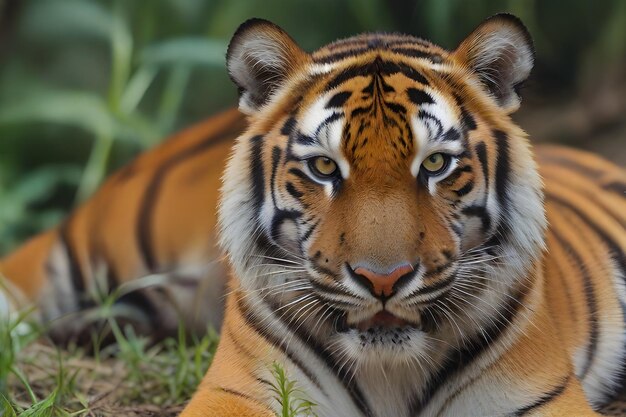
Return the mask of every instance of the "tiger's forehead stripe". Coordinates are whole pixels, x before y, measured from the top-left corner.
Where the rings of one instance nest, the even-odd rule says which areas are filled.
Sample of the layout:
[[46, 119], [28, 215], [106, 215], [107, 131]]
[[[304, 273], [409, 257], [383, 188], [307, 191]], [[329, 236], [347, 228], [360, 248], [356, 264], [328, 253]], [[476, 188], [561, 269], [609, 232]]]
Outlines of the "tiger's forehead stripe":
[[447, 55], [446, 51], [424, 40], [407, 35], [397, 34], [378, 33], [374, 34], [365, 34], [359, 35], [332, 43], [320, 49], [313, 54], [313, 61], [316, 63], [330, 63], [339, 61], [344, 59], [361, 55], [375, 49], [383, 50], [412, 58], [422, 58], [437, 64], [441, 63], [445, 60]]
[[[458, 100], [446, 96], [440, 91], [454, 91], [451, 85], [433, 76], [433, 71], [438, 72], [442, 65], [433, 62], [415, 61], [415, 57], [425, 51], [426, 41], [413, 44], [416, 50], [421, 52], [412, 56], [400, 56], [392, 50], [382, 47], [371, 49], [355, 57], [335, 55], [340, 61], [313, 64], [319, 76], [323, 70], [330, 72], [325, 76], [321, 75], [315, 93], [315, 97], [302, 118], [302, 131], [308, 139], [306, 143], [318, 142], [331, 152], [331, 157], [335, 158], [344, 172], [350, 167], [349, 163], [356, 166], [371, 158], [365, 156], [372, 152], [371, 143], [381, 132], [393, 149], [384, 151], [389, 155], [381, 158], [389, 161], [391, 156], [403, 159], [410, 155], [409, 170], [413, 176], [417, 176], [422, 161], [428, 154], [439, 151], [460, 153], [466, 140], [464, 124], [473, 125], [471, 119], [465, 123]], [[368, 36], [367, 39], [358, 39], [333, 45], [329, 49], [333, 54], [346, 48], [355, 50], [357, 44], [374, 43], [379, 36]], [[407, 37], [399, 37], [385, 42], [393, 48], [408, 47]], [[372, 118], [375, 107], [381, 104], [376, 111], [382, 110], [382, 118], [379, 122]], [[340, 124], [344, 124], [344, 130], [337, 129]], [[407, 82], [397, 77], [407, 77]], [[376, 151], [377, 159], [382, 156]], [[350, 101], [353, 96], [360, 98]], [[321, 132], [323, 137], [317, 138]]]
[[344, 69], [328, 81], [325, 86], [324, 91], [330, 91], [347, 82], [357, 77], [369, 77], [376, 75], [387, 77], [396, 74], [401, 74], [418, 83], [424, 85], [430, 85], [429, 81], [423, 73], [405, 62], [386, 59], [382, 58], [379, 52], [374, 51], [369, 56], [367, 61], [351, 65]]

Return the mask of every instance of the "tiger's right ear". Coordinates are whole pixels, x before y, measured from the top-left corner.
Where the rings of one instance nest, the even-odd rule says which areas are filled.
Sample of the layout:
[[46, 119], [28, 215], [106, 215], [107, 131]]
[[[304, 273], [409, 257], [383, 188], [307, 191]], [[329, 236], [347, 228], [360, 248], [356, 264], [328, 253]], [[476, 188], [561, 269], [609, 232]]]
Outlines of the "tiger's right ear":
[[308, 61], [308, 54], [304, 52], [286, 32], [276, 25], [266, 20], [253, 18], [240, 25], [230, 42], [227, 53], [227, 68], [230, 77], [239, 88], [240, 94], [239, 109], [246, 114], [253, 114], [267, 102], [275, 91], [281, 86], [285, 79]]
[[528, 77], [534, 64], [534, 49], [530, 34], [519, 18], [509, 14], [498, 14], [487, 19], [466, 38], [454, 52], [455, 56], [476, 74], [486, 89], [495, 99], [499, 106], [509, 113], [515, 112], [520, 104], [519, 87]]

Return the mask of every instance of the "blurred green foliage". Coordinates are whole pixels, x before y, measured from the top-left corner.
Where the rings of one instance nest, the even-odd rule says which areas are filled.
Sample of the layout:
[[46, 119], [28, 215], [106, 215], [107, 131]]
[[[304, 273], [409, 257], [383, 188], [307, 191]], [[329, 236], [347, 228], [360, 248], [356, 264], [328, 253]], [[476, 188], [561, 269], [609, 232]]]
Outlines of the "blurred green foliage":
[[532, 89], [551, 95], [571, 95], [585, 83], [590, 84], [606, 66], [619, 65], [626, 55], [626, 0], [587, 1], [491, 0], [480, 1], [452, 0], [409, 1], [401, 0], [263, 0], [0, 0], [0, 253], [6, 252], [27, 236], [58, 222], [72, 207], [92, 194], [106, 175], [144, 149], [156, 144], [167, 134], [236, 103], [236, 92], [226, 76], [224, 56], [228, 40], [239, 24], [250, 17], [264, 17], [282, 26], [308, 51], [338, 38], [369, 30], [399, 31], [414, 34], [452, 48], [484, 18], [497, 12], [508, 11], [521, 17], [535, 38], [538, 58]]

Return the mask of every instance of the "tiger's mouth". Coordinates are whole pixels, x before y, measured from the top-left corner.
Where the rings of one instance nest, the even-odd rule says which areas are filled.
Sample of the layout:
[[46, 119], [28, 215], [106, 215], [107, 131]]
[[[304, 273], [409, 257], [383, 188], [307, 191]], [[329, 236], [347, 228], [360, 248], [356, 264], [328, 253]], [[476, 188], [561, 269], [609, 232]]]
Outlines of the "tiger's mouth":
[[408, 320], [399, 317], [386, 310], [382, 310], [367, 319], [351, 322], [347, 314], [343, 314], [338, 321], [337, 330], [340, 332], [346, 332], [350, 330], [355, 330], [362, 333], [366, 332], [370, 333], [378, 331], [384, 331], [393, 329], [397, 331], [410, 330], [422, 330], [421, 320]]

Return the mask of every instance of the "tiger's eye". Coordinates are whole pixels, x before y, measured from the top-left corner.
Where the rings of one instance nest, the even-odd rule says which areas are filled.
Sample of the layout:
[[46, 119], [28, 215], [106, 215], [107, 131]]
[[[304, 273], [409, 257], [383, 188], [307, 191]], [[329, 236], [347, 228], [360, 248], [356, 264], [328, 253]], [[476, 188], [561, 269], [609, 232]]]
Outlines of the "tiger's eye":
[[427, 172], [429, 174], [436, 174], [440, 172], [445, 168], [447, 164], [447, 160], [443, 153], [435, 153], [430, 155], [423, 161], [422, 166]]
[[318, 175], [324, 177], [328, 177], [334, 175], [337, 171], [337, 165], [332, 159], [325, 157], [319, 156], [321, 157], [316, 157], [311, 161], [310, 165], [314, 172]]

